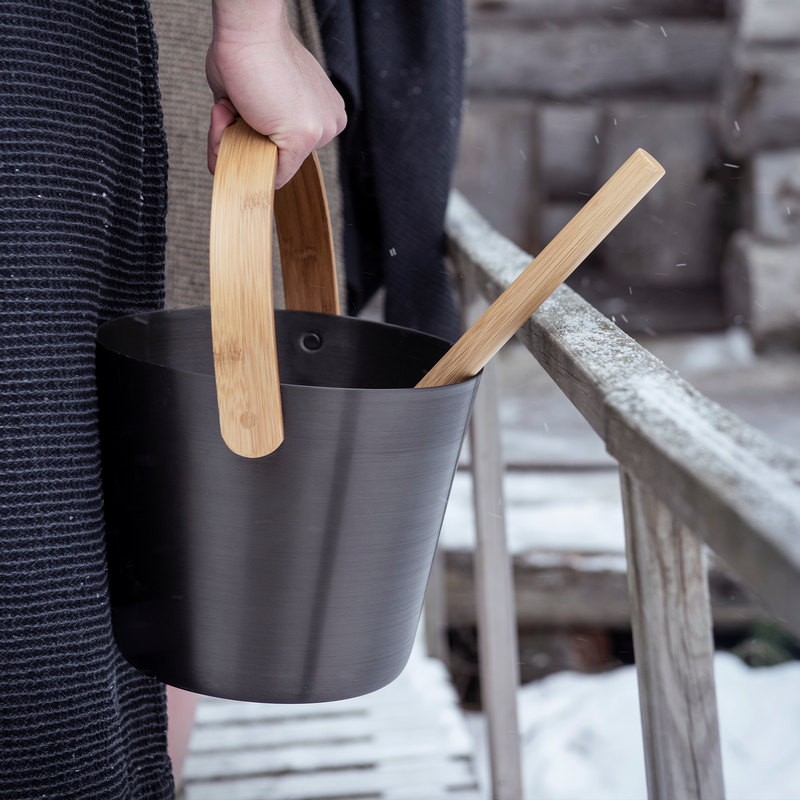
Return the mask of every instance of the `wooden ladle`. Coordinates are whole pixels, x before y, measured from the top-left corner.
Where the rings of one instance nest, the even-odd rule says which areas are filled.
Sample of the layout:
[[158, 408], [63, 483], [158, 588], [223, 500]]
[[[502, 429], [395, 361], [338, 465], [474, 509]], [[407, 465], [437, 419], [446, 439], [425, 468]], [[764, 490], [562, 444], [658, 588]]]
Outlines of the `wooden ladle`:
[[221, 434], [228, 447], [239, 455], [254, 458], [272, 453], [283, 441], [283, 423], [274, 326], [272, 280], [272, 223], [274, 206], [279, 241], [287, 309], [338, 314], [338, 291], [328, 208], [317, 155], [312, 153], [288, 185], [274, 192], [278, 148], [267, 138], [256, 132], [240, 119], [224, 131], [216, 168], [211, 213], [210, 254], [210, 287], [213, 348]]
[[422, 388], [459, 383], [477, 374], [493, 356], [558, 287], [584, 260], [665, 174], [663, 167], [644, 150], [638, 149], [590, 200], [438, 362], [415, 387]]

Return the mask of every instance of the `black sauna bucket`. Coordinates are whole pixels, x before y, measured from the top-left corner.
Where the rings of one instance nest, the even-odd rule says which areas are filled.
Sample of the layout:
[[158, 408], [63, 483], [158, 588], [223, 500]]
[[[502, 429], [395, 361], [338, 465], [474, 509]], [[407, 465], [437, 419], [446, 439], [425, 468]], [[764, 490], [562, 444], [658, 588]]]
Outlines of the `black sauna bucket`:
[[169, 684], [205, 694], [249, 701], [297, 703], [342, 699], [376, 690], [393, 680], [404, 668], [412, 647], [431, 564], [478, 380], [428, 389], [411, 389], [448, 349], [447, 342], [418, 332], [356, 319], [298, 311], [275, 312], [286, 440], [273, 454], [253, 459], [233, 454], [220, 435], [208, 308], [163, 311], [121, 318], [105, 324], [98, 333], [98, 371], [103, 470], [114, 636], [123, 655], [134, 667]]

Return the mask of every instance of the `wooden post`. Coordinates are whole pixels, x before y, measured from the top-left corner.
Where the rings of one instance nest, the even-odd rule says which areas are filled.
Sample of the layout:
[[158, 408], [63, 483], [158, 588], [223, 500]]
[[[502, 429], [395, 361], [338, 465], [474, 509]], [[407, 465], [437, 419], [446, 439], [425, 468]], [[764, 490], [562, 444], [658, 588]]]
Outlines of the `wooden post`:
[[447, 635], [447, 596], [445, 554], [440, 545], [435, 553], [425, 596], [424, 610], [425, 639], [428, 656], [442, 660], [449, 667], [449, 645]]
[[493, 799], [498, 800], [522, 800], [520, 745], [517, 712], [517, 689], [519, 682], [519, 662], [512, 566], [506, 543], [502, 485], [503, 469], [500, 441], [497, 390], [494, 364], [490, 362], [486, 365], [476, 400], [470, 427], [477, 539], [474, 563], [474, 572], [482, 702], [487, 721]]
[[669, 510], [629, 473], [622, 469], [621, 476], [633, 637], [639, 688], [649, 800], [725, 800], [713, 667], [713, 634], [703, 544], [673, 518]]

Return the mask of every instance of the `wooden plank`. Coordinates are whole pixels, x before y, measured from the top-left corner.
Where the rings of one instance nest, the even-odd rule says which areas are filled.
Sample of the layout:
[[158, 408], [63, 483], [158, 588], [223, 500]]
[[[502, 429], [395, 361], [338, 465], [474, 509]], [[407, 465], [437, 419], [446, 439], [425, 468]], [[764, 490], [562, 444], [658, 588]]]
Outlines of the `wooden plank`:
[[732, 324], [746, 324], [758, 348], [800, 344], [800, 272], [796, 269], [800, 256], [800, 243], [784, 244], [757, 239], [749, 231], [741, 230], [734, 235], [729, 243], [723, 265], [723, 292], [727, 315]]
[[288, 721], [278, 724], [254, 721], [196, 726], [192, 735], [191, 745], [193, 753], [221, 752], [238, 749], [291, 747], [305, 744], [328, 743], [332, 746], [360, 742], [377, 737], [386, 742], [401, 741], [413, 732], [411, 738], [426, 742], [433, 740], [459, 754], [468, 754], [470, 743], [458, 719], [453, 719], [442, 709], [434, 716], [417, 707], [416, 714], [409, 712], [404, 715], [385, 715], [378, 713], [361, 717]]
[[[624, 629], [630, 625], [630, 616], [625, 571], [596, 570], [584, 572], [566, 566], [542, 567], [527, 567], [521, 557], [515, 557], [514, 564], [515, 607], [519, 626], [592, 626]], [[472, 562], [471, 553], [448, 553], [448, 616], [452, 627], [473, 627], [476, 621], [474, 607], [474, 582], [470, 573]]]
[[[652, 17], [723, 17], [725, 9], [725, 0], [638, 0], [634, 3], [621, 4], [618, 0], [469, 0], [468, 5], [469, 18], [473, 26], [496, 23], [569, 22], [579, 18], [600, 18], [618, 21], [631, 19], [648, 20]], [[794, 0], [783, 0], [788, 4]]]
[[475, 29], [469, 34], [467, 84], [470, 95], [492, 95], [503, 94], [554, 100], [571, 100], [633, 92], [674, 91], [684, 95], [694, 93], [710, 98], [716, 90], [728, 46], [729, 28], [724, 22], [656, 21], [643, 27], [632, 22], [615, 25], [579, 23], [554, 30], [550, 28]]
[[519, 684], [519, 659], [510, 557], [506, 545], [502, 480], [503, 466], [500, 444], [497, 385], [494, 365], [490, 362], [485, 366], [470, 425], [470, 438], [473, 466], [475, 512], [477, 540], [475, 549], [474, 572], [482, 703], [487, 721], [492, 787], [492, 796], [506, 800], [522, 800], [522, 779], [520, 744], [517, 714], [516, 691]]
[[[603, 113], [601, 108], [595, 105], [568, 104], [564, 105], [544, 104], [540, 110], [541, 144], [541, 171], [548, 199], [575, 203], [585, 199], [599, 187], [600, 155], [599, 139], [603, 131]], [[542, 235], [544, 244], [564, 225], [562, 223], [554, 232]]]
[[[308, 721], [314, 723], [318, 720], [339, 720], [343, 721], [379, 714], [382, 718], [413, 715], [415, 708], [424, 708], [433, 703], [441, 705], [454, 701], [455, 696], [452, 686], [436, 687], [417, 686], [415, 681], [413, 697], [409, 697], [407, 692], [375, 697], [367, 695], [373, 702], [356, 704], [349, 700], [331, 702], [328, 709], [320, 708], [321, 704], [293, 705], [275, 705], [240, 702], [231, 705], [228, 701], [205, 703], [198, 710], [197, 725], [257, 722], [273, 722], [277, 724]], [[428, 672], [428, 679], [434, 677]]]
[[468, 102], [462, 124], [457, 164], [454, 176], [454, 184], [497, 229], [524, 248], [535, 251], [539, 249], [538, 224], [540, 186], [538, 150], [538, 119], [536, 106], [529, 100], [475, 98]]
[[725, 800], [713, 667], [714, 649], [703, 546], [685, 527], [676, 522], [665, 506], [624, 469], [621, 474], [634, 648], [639, 688], [649, 800]]
[[457, 703], [457, 697], [442, 662], [424, 656], [418, 648], [413, 651], [407, 668], [392, 684], [372, 694], [339, 702], [301, 705], [277, 705], [237, 702], [215, 698], [202, 698], [186, 768], [186, 799], [193, 800], [208, 798], [232, 800], [343, 798], [385, 797], [398, 799], [455, 796], [477, 800], [477, 787], [471, 770], [472, 742]]
[[319, 744], [301, 743], [268, 749], [233, 750], [193, 754], [187, 761], [187, 778], [195, 781], [218, 779], [227, 775], [243, 776], [342, 769], [357, 769], [374, 768], [379, 764], [387, 764], [392, 761], [402, 761], [406, 763], [412, 759], [421, 766], [429, 759], [432, 763], [450, 758], [449, 754], [443, 749], [441, 740], [431, 737], [406, 736], [393, 742], [387, 742], [379, 737], [368, 741], [337, 744], [325, 742]]
[[740, 16], [738, 35], [743, 40], [752, 42], [795, 43], [800, 39], [800, 5], [794, 0], [740, 0]]
[[796, 47], [782, 47], [767, 44], [733, 47], [723, 76], [720, 101], [718, 107], [718, 134], [724, 150], [736, 158], [742, 158], [761, 150], [796, 146], [800, 114], [797, 98], [800, 93], [800, 62]]
[[425, 596], [423, 617], [426, 647], [429, 657], [441, 660], [444, 664], [448, 664], [449, 656], [449, 648], [447, 636], [447, 608], [445, 566], [445, 557], [441, 547], [437, 547], [434, 557]]
[[720, 215], [727, 194], [708, 175], [722, 166], [723, 159], [716, 146], [708, 103], [702, 102], [611, 102], [604, 107], [604, 122], [600, 137], [600, 176], [609, 175], [637, 147], [643, 147], [657, 158], [666, 171], [664, 178], [610, 234], [600, 249], [606, 274], [637, 285], [683, 288], [697, 288], [717, 284], [722, 250]]
[[475, 782], [467, 763], [461, 760], [430, 764], [413, 760], [349, 770], [331, 770], [215, 780], [199, 782], [187, 781], [185, 788], [185, 800], [274, 800], [313, 800], [317, 798], [335, 798], [342, 800], [361, 798], [380, 798], [406, 800], [448, 796], [452, 789], [475, 789]]
[[[795, 147], [784, 150], [761, 152], [755, 155], [752, 164], [752, 188], [749, 200], [752, 211], [752, 229], [755, 234], [774, 243], [800, 243], [800, 148]], [[796, 308], [800, 309], [800, 298], [795, 294]]]
[[262, 748], [290, 746], [303, 742], [328, 742], [332, 744], [366, 741], [371, 734], [372, 721], [366, 716], [348, 718], [316, 719], [310, 724], [311, 720], [289, 721], [280, 724], [252, 721], [246, 724], [227, 723], [221, 724], [196, 726], [192, 734], [192, 752], [196, 754], [215, 751], [234, 750], [248, 747]]
[[[579, 627], [609, 629], [627, 629], [630, 624], [630, 610], [624, 557], [606, 553], [559, 553], [535, 551], [513, 557], [516, 614], [519, 627], [541, 629]], [[746, 629], [757, 621], [765, 619], [765, 612], [755, 604], [747, 591], [719, 567], [709, 572], [709, 585], [714, 626], [718, 631]], [[447, 555], [448, 618], [452, 627], [474, 627], [476, 623], [472, 554], [465, 551], [449, 551]]]
[[[238, 702], [234, 704], [227, 700], [218, 698], [206, 698], [197, 711], [197, 725], [213, 725], [244, 722], [273, 722], [277, 724], [297, 721], [326, 719], [335, 720], [362, 717], [370, 713], [370, 709], [366, 704], [360, 705], [350, 704], [352, 701], [338, 701], [335, 705], [331, 703], [327, 709], [318, 704], [286, 705], [263, 704], [247, 702]], [[348, 706], [341, 706], [340, 703], [348, 703]]]
[[[798, 454], [775, 443], [693, 389], [568, 288], [562, 286], [524, 326], [517, 335], [602, 438], [611, 454], [653, 491], [681, 522], [707, 542], [740, 581], [753, 588], [770, 612], [796, 634], [800, 635], [800, 464]], [[475, 284], [490, 301], [500, 294], [528, 263], [529, 257], [493, 229], [457, 194], [451, 201], [446, 222], [451, 252], [457, 271], [475, 275]]]

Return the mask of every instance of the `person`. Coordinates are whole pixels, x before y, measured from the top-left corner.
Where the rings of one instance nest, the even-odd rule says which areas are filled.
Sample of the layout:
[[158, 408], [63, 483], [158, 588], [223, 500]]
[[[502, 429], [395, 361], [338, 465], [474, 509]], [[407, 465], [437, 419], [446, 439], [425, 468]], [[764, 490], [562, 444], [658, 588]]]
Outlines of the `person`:
[[[0, 124], [0, 407], [0, 796], [5, 800], [43, 798], [61, 800], [158, 800], [175, 796], [165, 738], [164, 686], [130, 668], [118, 653], [111, 630], [104, 542], [94, 363], [95, 331], [108, 318], [158, 309], [163, 303], [167, 149], [161, 122], [154, 35], [147, 0], [1, 0], [0, 5], [0, 88], [4, 111]], [[278, 183], [284, 183], [309, 152], [340, 132], [345, 123], [343, 103], [325, 75], [290, 35], [282, 0], [214, 0], [215, 30], [207, 70], [219, 100], [213, 112], [209, 143], [211, 167], [221, 132], [235, 110], [279, 146]]]

